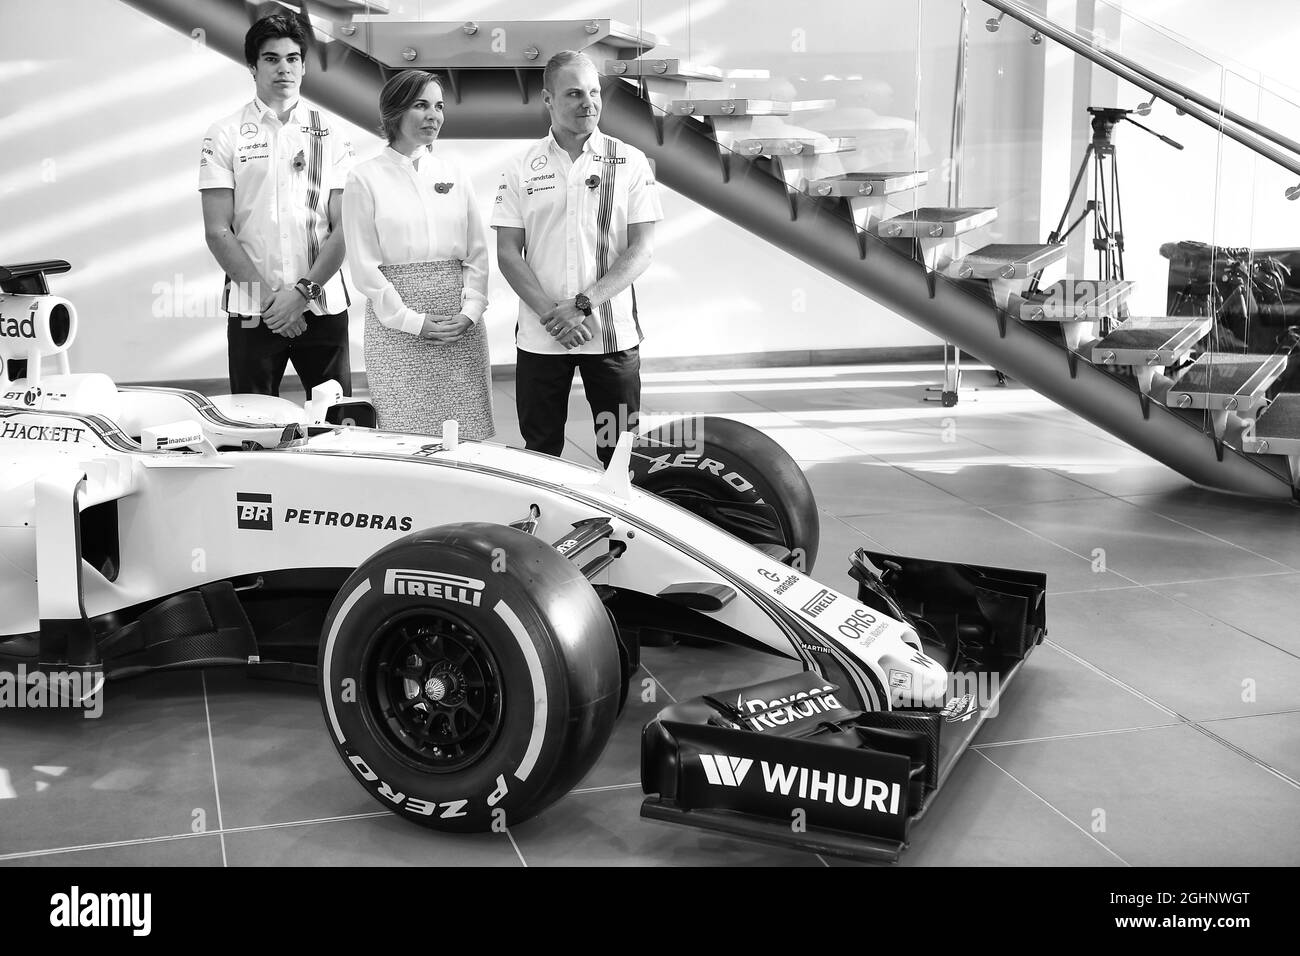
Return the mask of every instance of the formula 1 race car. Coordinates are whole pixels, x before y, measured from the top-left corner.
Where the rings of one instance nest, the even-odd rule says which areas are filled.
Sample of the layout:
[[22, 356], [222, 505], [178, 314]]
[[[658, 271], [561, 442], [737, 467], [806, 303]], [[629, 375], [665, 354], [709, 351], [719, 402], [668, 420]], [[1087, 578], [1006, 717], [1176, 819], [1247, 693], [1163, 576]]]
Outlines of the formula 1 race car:
[[304, 407], [266, 396], [207, 397], [182, 389], [117, 386], [103, 373], [72, 374], [66, 358], [78, 324], [73, 305], [48, 293], [47, 276], [69, 270], [61, 260], [0, 268], [0, 671], [62, 676], [65, 692], [156, 670], [231, 665], [269, 676], [318, 682], [328, 732], [350, 773], [377, 801], [404, 818], [443, 831], [479, 831], [529, 818], [572, 789], [600, 756], [624, 701], [645, 635], [666, 633], [763, 649], [792, 661], [792, 677], [671, 705], [643, 730], [645, 817], [861, 858], [893, 859], [1004, 687], [1044, 632], [1044, 575], [858, 551], [851, 559], [858, 595], [841, 594], [808, 576], [819, 549], [817, 512], [806, 478], [779, 445], [749, 426], [717, 417], [689, 418], [621, 438], [607, 471], [488, 443], [458, 442], [451, 426], [435, 437], [377, 431], [369, 404], [344, 400], [333, 383], [318, 388]]

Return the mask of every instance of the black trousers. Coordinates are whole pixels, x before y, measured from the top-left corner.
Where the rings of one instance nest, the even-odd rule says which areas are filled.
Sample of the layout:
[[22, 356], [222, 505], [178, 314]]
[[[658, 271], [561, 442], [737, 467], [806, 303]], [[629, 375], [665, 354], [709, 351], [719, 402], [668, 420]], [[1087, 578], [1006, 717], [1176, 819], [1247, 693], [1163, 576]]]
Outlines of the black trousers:
[[296, 338], [288, 338], [271, 331], [259, 317], [229, 315], [227, 331], [230, 385], [233, 394], [260, 394], [278, 396], [280, 385], [288, 363], [292, 363], [304, 389], [309, 393], [315, 386], [331, 379], [338, 381], [347, 397], [351, 395], [351, 374], [349, 354], [348, 315], [347, 311], [328, 315], [305, 314], [308, 329]]
[[570, 354], [563, 355], [541, 354], [517, 350], [516, 383], [516, 401], [520, 430], [528, 449], [559, 457], [563, 449], [569, 394], [575, 369], [581, 374], [585, 394], [593, 416], [597, 455], [603, 465], [608, 465], [621, 430], [634, 430], [639, 413], [641, 392], [639, 346], [622, 351], [592, 355]]

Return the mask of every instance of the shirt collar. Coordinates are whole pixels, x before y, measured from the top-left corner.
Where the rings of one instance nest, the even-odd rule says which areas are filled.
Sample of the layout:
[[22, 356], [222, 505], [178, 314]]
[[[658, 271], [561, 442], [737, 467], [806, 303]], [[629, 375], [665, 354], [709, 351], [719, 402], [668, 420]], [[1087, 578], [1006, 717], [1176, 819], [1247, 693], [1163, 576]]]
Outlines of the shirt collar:
[[[255, 96], [250, 108], [255, 111], [259, 121], [264, 121], [268, 115], [278, 120], [278, 113]], [[305, 124], [301, 114], [303, 108], [303, 101], [300, 96], [290, 111], [286, 126], [294, 123]]]
[[[395, 163], [407, 166], [414, 167], [415, 163], [411, 157], [398, 151], [389, 144], [384, 150], [382, 154]], [[416, 157], [423, 161], [432, 154], [432, 144], [426, 144], [417, 150]]]
[[[599, 155], [603, 154], [605, 146], [605, 135], [597, 129], [588, 138], [584, 144], [583, 151]], [[548, 149], [568, 154], [555, 138], [553, 130], [550, 130], [546, 141]]]

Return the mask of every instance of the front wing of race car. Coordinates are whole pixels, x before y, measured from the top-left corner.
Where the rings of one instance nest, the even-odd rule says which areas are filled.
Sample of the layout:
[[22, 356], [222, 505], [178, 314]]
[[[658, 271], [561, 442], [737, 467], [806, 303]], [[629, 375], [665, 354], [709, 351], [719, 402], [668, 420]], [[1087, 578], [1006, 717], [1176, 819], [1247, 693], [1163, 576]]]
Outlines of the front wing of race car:
[[[1000, 697], [1030, 652], [1044, 637], [1046, 575], [1034, 572], [905, 558], [860, 549], [854, 557], [852, 572], [860, 581], [858, 600], [894, 615], [902, 614], [923, 636], [929, 654], [946, 658], [951, 681], [944, 701], [915, 701], [891, 674], [891, 709], [867, 712], [843, 706], [835, 686], [811, 670], [749, 687], [731, 689], [670, 705], [644, 728], [642, 746], [643, 817], [769, 843], [862, 860], [894, 862], [906, 846], [911, 825], [920, 820], [985, 720], [996, 714]], [[868, 562], [886, 568], [890, 587], [882, 589]]]

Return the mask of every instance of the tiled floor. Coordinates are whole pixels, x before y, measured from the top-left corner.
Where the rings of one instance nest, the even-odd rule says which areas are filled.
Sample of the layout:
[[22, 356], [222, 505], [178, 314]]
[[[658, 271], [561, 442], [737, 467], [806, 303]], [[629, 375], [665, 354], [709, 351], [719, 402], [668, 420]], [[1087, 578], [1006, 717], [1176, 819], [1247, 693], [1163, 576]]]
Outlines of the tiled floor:
[[[1046, 570], [1050, 638], [1031, 658], [913, 836], [902, 865], [1300, 865], [1300, 508], [1209, 493], [1014, 384], [947, 409], [919, 401], [938, 370], [917, 365], [648, 374], [644, 395], [648, 411], [723, 413], [760, 426], [801, 460], [824, 512], [818, 578], [850, 592], [846, 555], [863, 543], [909, 554]], [[0, 861], [12, 865], [474, 864], [487, 865], [830, 865], [837, 861], [649, 823], [639, 818], [638, 737], [641, 725], [670, 700], [781, 675], [789, 664], [727, 647], [647, 648], [625, 712], [600, 762], [578, 789], [539, 817], [499, 834], [452, 838], [420, 830], [385, 813], [352, 782], [327, 740], [316, 696], [309, 688], [254, 682], [235, 671], [171, 674], [113, 686], [100, 721], [29, 711], [0, 712]], [[593, 462], [587, 406], [575, 392], [568, 456]], [[518, 445], [511, 380], [497, 384], [498, 440]]]

